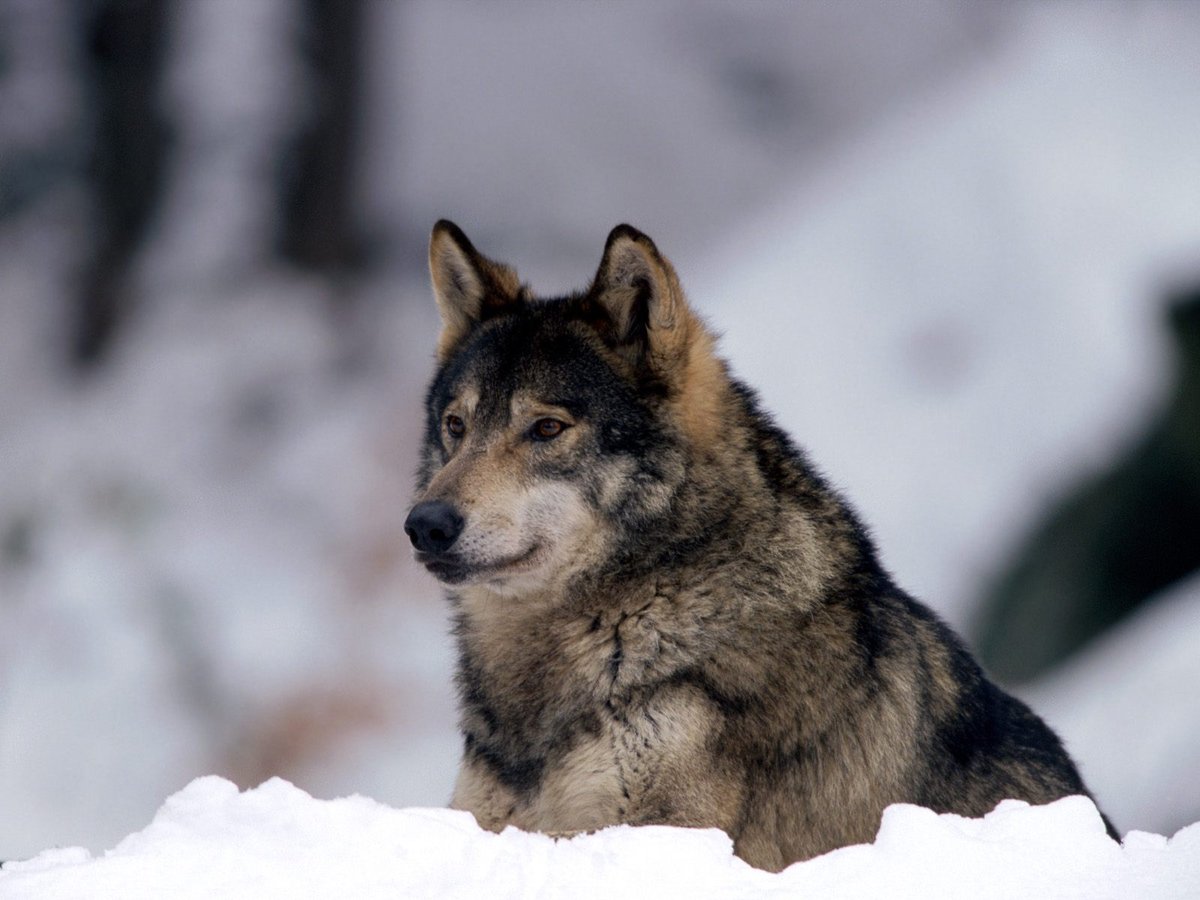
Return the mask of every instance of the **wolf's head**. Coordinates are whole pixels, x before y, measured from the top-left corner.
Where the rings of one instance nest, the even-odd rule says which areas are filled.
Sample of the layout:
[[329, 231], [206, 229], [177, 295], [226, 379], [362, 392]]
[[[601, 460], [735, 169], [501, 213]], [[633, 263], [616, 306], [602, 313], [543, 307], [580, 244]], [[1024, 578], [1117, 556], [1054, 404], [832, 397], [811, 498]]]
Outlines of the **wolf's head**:
[[686, 476], [689, 459], [717, 435], [730, 386], [722, 363], [714, 356], [712, 338], [688, 306], [674, 270], [648, 237], [624, 224], [611, 231], [594, 281], [588, 290], [562, 298], [536, 299], [510, 268], [482, 256], [457, 226], [442, 220], [433, 229], [430, 248], [432, 283], [443, 326], [437, 346], [438, 368], [427, 395], [425, 441], [416, 502], [405, 524], [419, 560], [445, 584], [486, 586], [501, 593], [523, 593], [561, 585], [577, 574], [602, 567], [622, 545], [664, 521]]

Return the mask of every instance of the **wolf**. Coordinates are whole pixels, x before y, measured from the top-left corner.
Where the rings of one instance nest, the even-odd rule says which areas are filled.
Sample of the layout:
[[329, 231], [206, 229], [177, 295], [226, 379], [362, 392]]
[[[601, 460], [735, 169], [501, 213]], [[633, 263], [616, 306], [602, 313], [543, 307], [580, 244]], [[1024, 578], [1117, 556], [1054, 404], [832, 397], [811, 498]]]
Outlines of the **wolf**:
[[570, 834], [622, 823], [721, 828], [747, 863], [772, 871], [841, 846], [873, 840], [884, 807], [900, 801], [977, 818], [1007, 797], [1040, 803], [1088, 791], [1059, 739], [1033, 711], [991, 682], [959, 639], [933, 612], [900, 589], [883, 568], [863, 523], [717, 355], [713, 334], [690, 307], [673, 267], [646, 235], [625, 224], [612, 230], [589, 288], [563, 297], [537, 298], [510, 267], [483, 256], [455, 224], [442, 220], [433, 229], [429, 252], [433, 291], [441, 319], [415, 502], [404, 524], [418, 560], [447, 588], [456, 642], [463, 752], [451, 806], [472, 812], [482, 826]]

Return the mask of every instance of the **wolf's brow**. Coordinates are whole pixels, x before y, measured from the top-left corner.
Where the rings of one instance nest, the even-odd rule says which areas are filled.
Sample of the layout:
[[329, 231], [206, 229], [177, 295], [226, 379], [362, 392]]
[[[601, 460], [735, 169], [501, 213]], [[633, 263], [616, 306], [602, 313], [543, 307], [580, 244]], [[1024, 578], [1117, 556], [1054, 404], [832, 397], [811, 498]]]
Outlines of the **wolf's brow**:
[[573, 397], [566, 398], [548, 398], [542, 401], [545, 405], [559, 407], [566, 410], [573, 415], [577, 416], [582, 415], [586, 412], [587, 406], [587, 402], [581, 398]]

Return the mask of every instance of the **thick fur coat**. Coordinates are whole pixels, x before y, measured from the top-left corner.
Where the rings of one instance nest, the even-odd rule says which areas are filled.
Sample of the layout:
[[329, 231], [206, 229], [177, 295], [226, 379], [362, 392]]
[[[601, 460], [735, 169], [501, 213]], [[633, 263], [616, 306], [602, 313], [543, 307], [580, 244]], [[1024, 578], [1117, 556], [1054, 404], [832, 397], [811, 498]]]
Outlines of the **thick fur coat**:
[[443, 323], [427, 405], [426, 434], [417, 500], [406, 525], [420, 561], [448, 587], [455, 625], [464, 752], [452, 805], [472, 812], [483, 826], [568, 833], [621, 823], [719, 827], [732, 836], [739, 856], [770, 871], [843, 845], [872, 840], [886, 805], [902, 801], [970, 816], [981, 816], [1007, 797], [1039, 803], [1087, 791], [1058, 738], [1033, 712], [989, 681], [962, 643], [937, 617], [891, 582], [858, 518], [717, 357], [712, 336], [688, 305], [673, 268], [646, 236], [625, 225], [613, 230], [589, 289], [562, 298], [536, 299], [510, 268], [483, 257], [455, 225], [443, 221], [434, 228], [430, 251], [434, 292]]

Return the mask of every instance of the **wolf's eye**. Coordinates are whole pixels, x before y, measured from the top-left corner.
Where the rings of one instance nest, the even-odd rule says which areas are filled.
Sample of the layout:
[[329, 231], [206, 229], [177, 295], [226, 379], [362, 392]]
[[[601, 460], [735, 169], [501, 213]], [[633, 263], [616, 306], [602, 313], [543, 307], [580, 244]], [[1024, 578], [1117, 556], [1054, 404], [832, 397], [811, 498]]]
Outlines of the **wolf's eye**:
[[551, 418], [543, 418], [536, 421], [531, 428], [531, 436], [535, 439], [541, 441], [549, 441], [559, 436], [568, 426], [563, 422], [559, 420]]
[[446, 416], [445, 421], [446, 430], [452, 436], [456, 438], [460, 437], [466, 432], [465, 424], [462, 418], [456, 415], [451, 414]]

